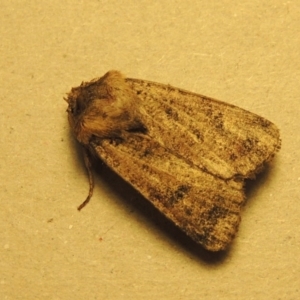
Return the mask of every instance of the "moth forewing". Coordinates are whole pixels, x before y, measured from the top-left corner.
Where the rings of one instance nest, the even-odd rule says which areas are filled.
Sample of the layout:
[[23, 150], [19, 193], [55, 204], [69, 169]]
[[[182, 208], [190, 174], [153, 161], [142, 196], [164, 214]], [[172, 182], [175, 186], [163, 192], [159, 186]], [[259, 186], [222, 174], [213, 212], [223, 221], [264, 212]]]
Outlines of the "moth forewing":
[[[194, 164], [206, 168], [208, 172], [227, 179], [237, 176], [247, 177], [256, 171], [259, 166], [272, 158], [274, 154], [280, 147], [279, 131], [273, 123], [257, 115], [235, 106], [197, 94], [186, 91], [166, 85], [137, 79], [127, 79], [126, 81], [142, 99], [142, 109], [146, 112], [144, 122], [153, 136], [157, 137], [165, 146], [188, 159]], [[151, 89], [156, 91], [151, 93]]]
[[[236, 234], [240, 220], [240, 213], [244, 200], [243, 184], [245, 179], [249, 178], [262, 169], [263, 165], [272, 158], [280, 146], [279, 132], [275, 125], [263, 118], [235, 106], [203, 96], [165, 85], [137, 79], [125, 79], [118, 71], [110, 71], [100, 78], [72, 89], [68, 96], [69, 110], [69, 121], [76, 137], [90, 153], [94, 153], [149, 200], [165, 215], [197, 242], [212, 251], [218, 251], [226, 248]], [[90, 184], [90, 195], [94, 187]]]
[[111, 168], [134, 187], [166, 216], [196, 241], [200, 243], [209, 250], [216, 251], [225, 249], [235, 235], [240, 219], [240, 212], [244, 198], [241, 183], [238, 188], [232, 187], [224, 181], [201, 170], [193, 168], [182, 159], [177, 157], [152, 139], [144, 135], [137, 134], [128, 138], [116, 147], [106, 140], [92, 144], [98, 156]]

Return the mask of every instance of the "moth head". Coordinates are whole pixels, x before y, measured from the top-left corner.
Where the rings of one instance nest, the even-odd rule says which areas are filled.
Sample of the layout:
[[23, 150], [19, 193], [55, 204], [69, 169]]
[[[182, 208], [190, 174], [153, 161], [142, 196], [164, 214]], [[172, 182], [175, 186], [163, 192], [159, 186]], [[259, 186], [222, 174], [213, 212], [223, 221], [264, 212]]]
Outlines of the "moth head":
[[121, 137], [123, 131], [131, 130], [139, 125], [139, 100], [136, 95], [126, 83], [123, 76], [118, 71], [110, 71], [100, 78], [87, 83], [82, 83], [79, 87], [73, 88], [66, 99], [69, 105], [67, 111], [70, 125], [78, 141], [84, 145], [88, 145], [90, 140], [94, 136], [101, 139], [110, 138]]

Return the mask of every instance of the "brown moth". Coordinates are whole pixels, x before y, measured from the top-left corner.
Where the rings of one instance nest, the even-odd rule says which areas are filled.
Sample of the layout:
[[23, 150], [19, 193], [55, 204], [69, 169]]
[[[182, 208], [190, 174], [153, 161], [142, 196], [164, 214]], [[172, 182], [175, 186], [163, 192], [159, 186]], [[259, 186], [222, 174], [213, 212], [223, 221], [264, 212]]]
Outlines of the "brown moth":
[[245, 198], [243, 187], [245, 179], [254, 177], [280, 148], [279, 130], [273, 123], [257, 115], [232, 105], [167, 85], [136, 79], [126, 78], [117, 71], [110, 71], [100, 78], [82, 84], [78, 87], [72, 89], [67, 98], [69, 123], [78, 141], [85, 147], [85, 162], [89, 173], [90, 183], [90, 192], [85, 202], [78, 207], [79, 211], [90, 199], [94, 188], [90, 159], [91, 155], [97, 156], [152, 203], [159, 210], [194, 240], [210, 251], [217, 251], [225, 249], [235, 236], [240, 222], [240, 214]]

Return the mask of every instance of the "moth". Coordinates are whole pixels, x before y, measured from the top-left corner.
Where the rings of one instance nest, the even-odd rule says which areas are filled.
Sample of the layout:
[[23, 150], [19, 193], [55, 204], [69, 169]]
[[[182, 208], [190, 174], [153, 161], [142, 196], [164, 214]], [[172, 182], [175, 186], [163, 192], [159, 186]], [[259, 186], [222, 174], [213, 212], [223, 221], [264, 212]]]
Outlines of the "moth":
[[94, 155], [99, 158], [146, 198], [163, 214], [172, 221], [194, 240], [208, 250], [213, 251], [224, 250], [231, 242], [236, 234], [241, 218], [241, 210], [245, 201], [244, 186], [245, 179], [254, 177], [274, 155], [280, 148], [280, 140], [279, 131], [273, 123], [255, 114], [232, 105], [168, 85], [137, 79], [127, 78], [117, 71], [109, 71], [103, 77], [82, 83], [79, 87], [72, 88], [66, 99], [68, 103], [68, 120], [75, 136], [84, 149], [85, 164], [89, 173], [90, 188], [88, 197], [78, 208], [79, 210], [88, 203], [92, 195], [94, 186], [91, 159]]

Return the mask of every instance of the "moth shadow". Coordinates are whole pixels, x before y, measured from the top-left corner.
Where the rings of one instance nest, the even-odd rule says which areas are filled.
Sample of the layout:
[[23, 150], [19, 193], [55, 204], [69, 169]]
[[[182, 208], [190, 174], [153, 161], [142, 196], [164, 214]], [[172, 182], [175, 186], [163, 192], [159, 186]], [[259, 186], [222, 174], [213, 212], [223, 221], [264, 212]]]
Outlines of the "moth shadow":
[[244, 189], [246, 197], [246, 201], [245, 206], [247, 206], [255, 197], [259, 192], [261, 187], [262, 186], [266, 186], [268, 183], [269, 178], [271, 178], [270, 174], [273, 172], [273, 165], [276, 161], [275, 157], [271, 163], [264, 166], [263, 170], [259, 173], [255, 175], [255, 178], [251, 179], [247, 179], [245, 182], [245, 187]]
[[172, 244], [179, 246], [182, 250], [182, 252], [186, 252], [203, 263], [213, 265], [222, 263], [226, 259], [227, 255], [230, 250], [215, 252], [211, 252], [205, 249], [200, 245], [196, 243], [161, 213], [145, 198], [129, 184], [113, 171], [98, 159], [94, 163], [94, 171], [98, 178], [114, 191], [115, 194], [119, 196], [118, 199], [122, 200], [121, 205], [131, 212], [132, 212], [134, 217], [139, 219], [142, 218], [145, 225], [146, 226], [158, 234], [164, 240]]
[[[129, 184], [107, 166], [100, 159], [95, 159], [93, 162], [93, 170], [96, 176], [96, 181], [100, 180], [118, 195], [118, 199], [121, 199], [120, 204], [121, 205], [128, 210], [137, 218], [142, 218], [146, 226], [158, 234], [163, 239], [169, 243], [177, 245], [181, 249], [180, 251], [185, 252], [203, 264], [214, 266], [223, 263], [226, 259], [231, 251], [234, 251], [236, 241], [236, 238], [226, 251], [212, 252], [207, 250], [195, 242], [182, 231], [161, 213], [145, 198]], [[246, 202], [243, 210], [247, 209], [247, 206], [259, 191], [261, 185], [265, 185], [273, 168], [271, 164], [265, 166], [262, 172], [256, 175], [253, 180], [246, 180], [245, 185]], [[75, 147], [78, 157], [82, 157], [82, 148], [73, 140], [72, 145], [76, 144], [76, 147]], [[79, 168], [85, 168], [83, 160], [82, 159], [80, 164], [76, 159], [76, 163]]]

